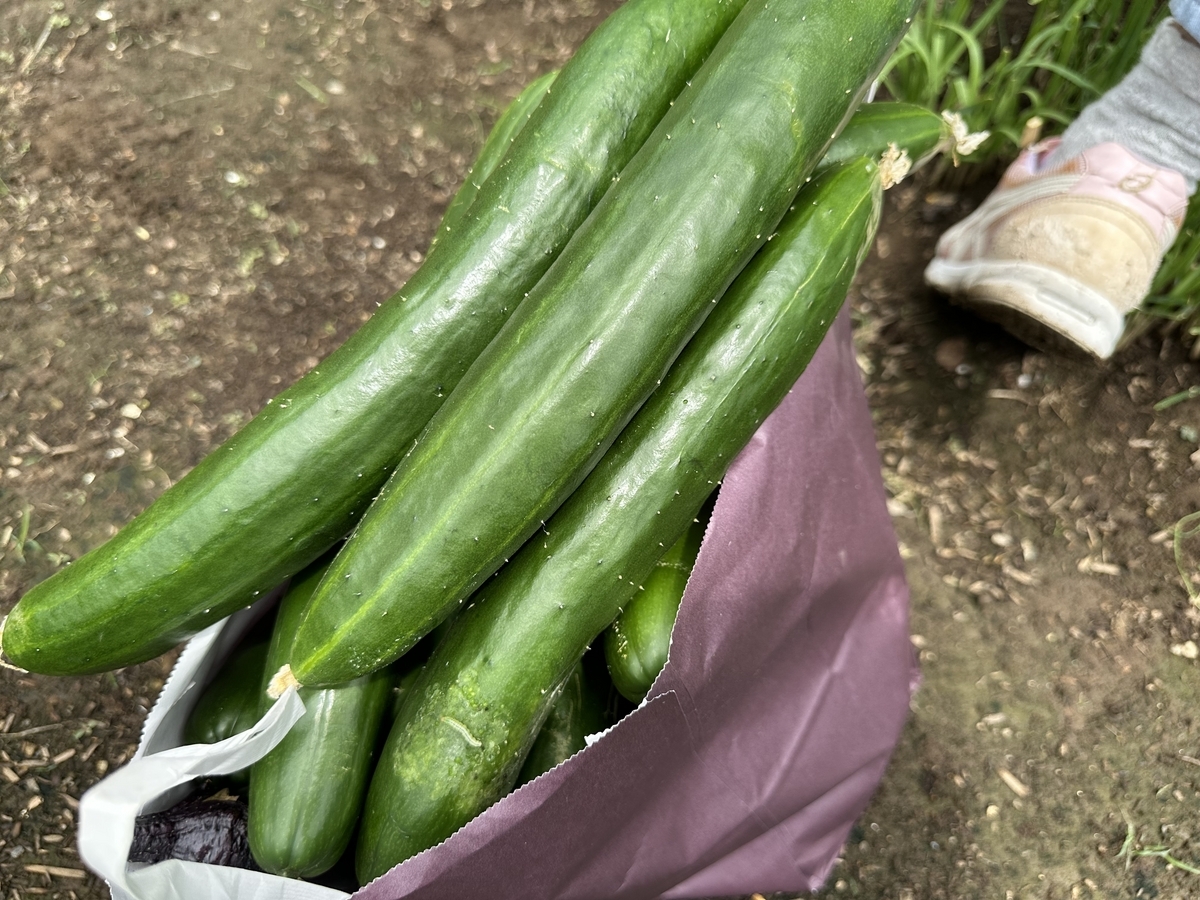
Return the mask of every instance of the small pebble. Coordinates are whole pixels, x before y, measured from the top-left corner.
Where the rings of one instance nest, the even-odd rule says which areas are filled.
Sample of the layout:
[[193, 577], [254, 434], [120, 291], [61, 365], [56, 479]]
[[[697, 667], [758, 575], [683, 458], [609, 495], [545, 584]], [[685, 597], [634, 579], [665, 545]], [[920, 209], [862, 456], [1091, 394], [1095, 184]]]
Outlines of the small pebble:
[[1193, 660], [1200, 658], [1200, 649], [1195, 641], [1190, 640], [1184, 643], [1172, 645], [1170, 648], [1170, 652], [1175, 655], [1188, 659]]
[[938, 345], [935, 351], [935, 360], [939, 366], [948, 371], [955, 371], [961, 366], [965, 364], [968, 347], [967, 339], [963, 337], [945, 339]]

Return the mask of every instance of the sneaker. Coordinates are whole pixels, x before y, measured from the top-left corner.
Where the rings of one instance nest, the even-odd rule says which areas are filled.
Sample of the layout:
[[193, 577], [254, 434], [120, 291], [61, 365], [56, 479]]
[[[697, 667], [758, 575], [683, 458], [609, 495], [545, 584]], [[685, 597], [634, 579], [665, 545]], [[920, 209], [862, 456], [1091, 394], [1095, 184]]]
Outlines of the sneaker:
[[1126, 314], [1136, 308], [1148, 293], [1158, 266], [1182, 225], [1189, 198], [1184, 177], [1175, 171], [1153, 167], [1114, 143], [1103, 143], [1059, 164], [1048, 163], [1060, 140], [1053, 138], [1026, 149], [1009, 168], [998, 186], [976, 211], [944, 233], [924, 276], [928, 283], [1037, 346], [1057, 345], [1064, 341], [1103, 359], [1111, 356], [1122, 333]]

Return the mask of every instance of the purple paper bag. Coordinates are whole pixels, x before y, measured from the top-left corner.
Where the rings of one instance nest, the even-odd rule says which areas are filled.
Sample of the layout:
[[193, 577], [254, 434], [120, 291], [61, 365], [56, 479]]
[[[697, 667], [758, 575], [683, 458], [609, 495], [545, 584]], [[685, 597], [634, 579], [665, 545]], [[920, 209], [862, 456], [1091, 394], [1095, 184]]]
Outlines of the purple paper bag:
[[906, 583], [885, 501], [872, 425], [855, 359], [848, 314], [843, 310], [801, 380], [733, 463], [725, 479], [675, 626], [669, 660], [643, 705], [566, 763], [506, 797], [441, 844], [401, 864], [355, 894], [356, 900], [552, 900], [633, 900], [812, 890], [822, 883], [880, 779], [901, 731], [917, 674], [908, 634]]

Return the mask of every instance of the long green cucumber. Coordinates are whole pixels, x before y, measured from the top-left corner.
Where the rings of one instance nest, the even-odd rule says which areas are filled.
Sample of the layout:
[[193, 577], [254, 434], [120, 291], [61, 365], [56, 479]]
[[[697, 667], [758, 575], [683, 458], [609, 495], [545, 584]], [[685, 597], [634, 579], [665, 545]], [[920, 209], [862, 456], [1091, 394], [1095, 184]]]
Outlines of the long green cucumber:
[[215, 743], [246, 730], [257, 722], [260, 716], [259, 689], [266, 663], [268, 641], [262, 640], [240, 646], [229, 658], [203, 692], [193, 708], [184, 729], [184, 743]]
[[906, 153], [914, 168], [918, 167], [938, 152], [948, 148], [951, 142], [949, 127], [941, 116], [917, 104], [894, 102], [877, 102], [862, 105], [854, 114], [818, 166], [818, 172], [864, 155], [876, 159], [893, 144]]
[[623, 696], [637, 704], [644, 698], [667, 661], [672, 631], [684, 592], [704, 536], [705, 524], [697, 519], [656, 564], [655, 569], [646, 579], [642, 590], [637, 593], [608, 628], [604, 636], [604, 648], [608, 669], [614, 684]]
[[[270, 873], [292, 877], [311, 877], [326, 871], [337, 862], [350, 842], [362, 804], [377, 743], [376, 738], [390, 704], [392, 673], [381, 671], [331, 689], [300, 689], [307, 712], [272, 751], [250, 767], [248, 836], [251, 852], [259, 866]], [[298, 576], [282, 600], [266, 662], [266, 675], [258, 680], [261, 713], [272, 703], [265, 692], [272, 678], [287, 659], [298, 620], [328, 562], [320, 561]]]
[[265, 407], [255, 418], [108, 542], [31, 589], [10, 613], [3, 629], [2, 650], [16, 665], [45, 674], [75, 674], [107, 670], [149, 659], [267, 591], [343, 538], [463, 373], [535, 284], [644, 140], [746, 0], [630, 0], [601, 24], [566, 65], [472, 205], [454, 240], [441, 240], [409, 282], [339, 349]]
[[879, 218], [880, 188], [875, 165], [863, 160], [819, 176], [801, 194], [775, 237], [746, 269], [609, 452], [539, 534], [475, 595], [440, 641], [391, 731], [373, 776], [356, 849], [356, 868], [364, 881], [447, 836], [506, 793], [557, 689], [587, 645], [611, 622], [655, 566], [659, 540], [672, 542], [682, 535], [729, 464], [803, 370], [844, 298], [853, 272], [869, 245]]
[[523, 129], [558, 74], [556, 69], [541, 76], [526, 86], [505, 110], [489, 133], [475, 161], [469, 170], [463, 184], [455, 194], [448, 206], [430, 244], [431, 249], [441, 239], [456, 232], [479, 193], [483, 184], [503, 159], [517, 134]]
[[792, 198], [902, 34], [915, 0], [859, 0], [835, 4], [814, 0], [752, 0], [561, 255], [461, 381], [386, 485], [320, 584], [298, 632], [292, 668], [301, 684], [335, 684], [395, 660], [458, 605], [525, 541], [582, 480], [654, 387], [728, 285], [778, 223]]
[[572, 669], [540, 730], [521, 768], [517, 781], [518, 785], [531, 781], [565, 761], [585, 747], [587, 736], [601, 732], [611, 724], [608, 715], [609, 699], [612, 683], [607, 675], [603, 661], [591, 653], [586, 653], [583, 659]]

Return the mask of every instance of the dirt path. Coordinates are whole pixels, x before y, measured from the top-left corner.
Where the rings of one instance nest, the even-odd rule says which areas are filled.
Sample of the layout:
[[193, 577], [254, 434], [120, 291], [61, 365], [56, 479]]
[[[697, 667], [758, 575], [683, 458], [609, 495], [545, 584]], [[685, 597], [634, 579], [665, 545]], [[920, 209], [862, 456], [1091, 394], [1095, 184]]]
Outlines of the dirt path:
[[[417, 267], [437, 219], [497, 112], [532, 77], [557, 66], [616, 3], [497, 0], [71, 2], [10, 1], [0, 19], [0, 594], [1, 613], [32, 583], [102, 540], [340, 342]], [[892, 192], [879, 246], [852, 295], [864, 368], [914, 595], [913, 626], [926, 677], [889, 775], [824, 893], [875, 898], [1193, 896], [1200, 881], [1156, 857], [1120, 856], [1130, 826], [1136, 850], [1163, 844], [1183, 860], [1200, 864], [1195, 809], [1200, 787], [1200, 726], [1194, 723], [1200, 614], [1190, 607], [1171, 553], [1169, 529], [1200, 504], [1196, 454], [1200, 401], [1154, 413], [1153, 403], [1198, 382], [1198, 368], [1176, 343], [1145, 339], [1105, 367], [1038, 354], [927, 294], [919, 275], [938, 232], [971, 202], [906, 184]], [[133, 752], [141, 722], [171, 665], [169, 658], [95, 678], [53, 679], [0, 672], [0, 897], [106, 897], [72, 852], [78, 795]]]

